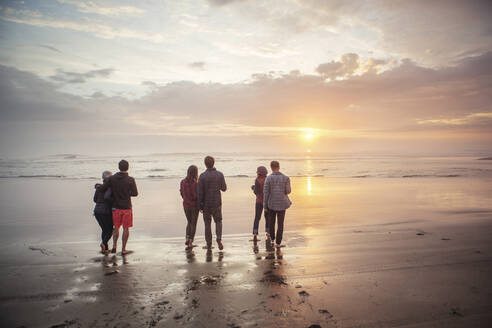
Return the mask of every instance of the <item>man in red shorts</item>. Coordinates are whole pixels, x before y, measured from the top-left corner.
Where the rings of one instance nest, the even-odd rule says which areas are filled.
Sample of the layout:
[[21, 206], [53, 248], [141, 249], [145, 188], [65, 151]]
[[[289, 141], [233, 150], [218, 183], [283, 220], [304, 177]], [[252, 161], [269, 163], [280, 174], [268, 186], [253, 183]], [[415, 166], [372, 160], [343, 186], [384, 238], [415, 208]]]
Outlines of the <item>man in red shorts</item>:
[[138, 195], [135, 179], [128, 175], [129, 163], [125, 160], [121, 160], [119, 163], [119, 172], [115, 174], [105, 181], [103, 185], [98, 188], [103, 192], [108, 188], [111, 188], [113, 200], [113, 210], [112, 214], [114, 227], [113, 232], [113, 247], [111, 251], [112, 253], [116, 253], [117, 244], [120, 226], [123, 226], [122, 249], [122, 255], [128, 254], [130, 251], [125, 248], [129, 237], [129, 229], [133, 224], [131, 197]]

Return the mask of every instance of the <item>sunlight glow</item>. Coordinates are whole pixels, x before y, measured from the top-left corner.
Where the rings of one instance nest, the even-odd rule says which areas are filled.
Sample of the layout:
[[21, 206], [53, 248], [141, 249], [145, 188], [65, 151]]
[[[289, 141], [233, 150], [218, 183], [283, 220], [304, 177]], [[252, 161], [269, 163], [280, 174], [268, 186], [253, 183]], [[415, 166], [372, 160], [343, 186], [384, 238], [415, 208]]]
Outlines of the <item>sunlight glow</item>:
[[312, 133], [306, 133], [304, 136], [304, 138], [309, 139], [307, 140], [312, 139], [313, 135]]

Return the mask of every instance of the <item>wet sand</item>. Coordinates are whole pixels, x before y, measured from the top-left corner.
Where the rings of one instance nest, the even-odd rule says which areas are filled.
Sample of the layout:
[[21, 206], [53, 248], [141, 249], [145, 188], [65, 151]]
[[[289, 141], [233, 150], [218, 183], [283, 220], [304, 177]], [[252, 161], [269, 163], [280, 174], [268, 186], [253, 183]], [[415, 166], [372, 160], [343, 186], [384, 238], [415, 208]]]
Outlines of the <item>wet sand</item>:
[[[235, 206], [223, 209], [230, 219], [222, 253], [216, 247], [209, 253], [200, 247], [186, 252], [183, 237], [158, 237], [152, 215], [144, 216], [147, 199], [135, 204], [141, 222], [131, 237], [129, 246], [135, 253], [126, 256], [97, 254], [96, 237], [85, 231], [96, 224], [87, 217], [75, 227], [70, 216], [61, 236], [47, 238], [46, 233], [22, 232], [10, 229], [10, 239], [6, 232], [13, 223], [4, 217], [2, 223], [3, 238], [0, 260], [0, 317], [2, 327], [93, 327], [311, 327], [455, 327], [488, 327], [492, 319], [492, 217], [486, 201], [489, 197], [487, 182], [439, 181], [434, 185], [423, 184], [421, 180], [407, 182], [389, 181], [383, 183], [319, 179], [310, 181], [303, 179], [295, 180], [295, 207], [288, 212], [286, 222], [285, 247], [278, 251], [268, 247], [263, 234], [256, 245], [250, 240], [249, 229], [249, 202], [242, 203], [239, 186], [247, 186], [250, 182], [238, 178], [229, 184], [232, 188], [228, 201]], [[29, 208], [23, 212], [10, 202], [1, 205], [22, 225], [29, 226]], [[175, 182], [166, 181], [154, 184], [143, 183], [141, 188], [153, 201], [159, 197], [151, 191], [160, 187], [169, 193]], [[57, 204], [58, 208], [37, 212], [37, 217], [51, 227], [49, 214], [63, 213], [63, 205]], [[176, 205], [162, 205], [164, 221]], [[376, 197], [370, 190], [394, 194]], [[77, 206], [73, 199], [67, 198], [66, 207]], [[67, 186], [58, 182], [53, 190], [62, 190]], [[174, 219], [184, 220], [181, 216], [178, 205]], [[198, 236], [196, 244], [204, 246], [203, 236]], [[44, 188], [53, 181], [38, 182]], [[198, 231], [204, 229], [200, 221]]]

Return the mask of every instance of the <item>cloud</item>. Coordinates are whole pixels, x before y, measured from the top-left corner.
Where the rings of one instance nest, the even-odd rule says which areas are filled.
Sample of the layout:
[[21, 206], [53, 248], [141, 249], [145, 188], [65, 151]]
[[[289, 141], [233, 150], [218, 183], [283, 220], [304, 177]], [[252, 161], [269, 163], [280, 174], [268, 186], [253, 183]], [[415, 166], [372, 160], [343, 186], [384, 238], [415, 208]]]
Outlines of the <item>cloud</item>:
[[80, 1], [68, 0], [58, 0], [58, 2], [73, 5], [77, 7], [79, 12], [86, 13], [95, 14], [105, 16], [116, 16], [125, 15], [134, 16], [141, 15], [146, 12], [143, 9], [131, 6], [104, 7], [97, 4], [91, 1], [84, 2]]
[[147, 86], [153, 88], [157, 87], [158, 85], [158, 84], [152, 81], [144, 81], [140, 83], [145, 86]]
[[[292, 0], [275, 4], [253, 1], [245, 1], [239, 6], [230, 6], [230, 13], [235, 13], [239, 19], [245, 19], [251, 24], [261, 24], [262, 30], [267, 32], [286, 43], [288, 39], [294, 41], [310, 33], [324, 36], [329, 43], [330, 35], [343, 36], [350, 50], [354, 47], [367, 51], [384, 52], [404, 58], [408, 57], [432, 67], [447, 65], [452, 61], [472, 55], [478, 55], [492, 48], [492, 21], [489, 16], [492, 9], [492, 2], [488, 0], [463, 1], [459, 0], [403, 1], [375, 0], [371, 1], [317, 0]], [[216, 1], [218, 5], [228, 3], [228, 1]]]
[[[357, 56], [343, 60], [347, 67], [336, 70], [346, 78], [327, 81], [325, 75], [275, 72], [256, 75], [247, 81], [232, 83], [198, 83], [182, 81], [159, 85], [149, 82], [143, 84], [151, 86], [145, 96], [132, 100], [121, 97], [109, 97], [99, 93], [87, 98], [69, 95], [58, 90], [56, 84], [41, 79], [34, 74], [0, 66], [0, 95], [3, 101], [1, 112], [3, 122], [61, 121], [66, 122], [79, 121], [80, 127], [68, 129], [68, 125], [62, 123], [58, 128], [68, 134], [141, 136], [145, 135], [168, 136], [200, 136], [203, 140], [210, 136], [231, 136], [244, 137], [263, 136], [297, 138], [308, 129], [326, 140], [359, 138], [393, 140], [404, 138], [411, 140], [424, 140], [432, 136], [452, 140], [472, 131], [478, 141], [492, 139], [492, 124], [490, 102], [492, 98], [492, 52], [464, 59], [455, 65], [434, 69], [425, 68], [410, 60], [402, 60], [393, 67], [377, 73], [369, 71], [353, 74]], [[62, 70], [60, 75], [65, 81], [105, 76], [112, 73], [94, 71], [70, 74]]]
[[446, 125], [469, 125], [474, 124], [472, 125], [482, 124], [491, 125], [492, 121], [492, 110], [491, 112], [475, 113], [460, 117], [449, 118], [433, 119], [421, 120], [417, 120], [418, 124]]
[[91, 120], [91, 115], [83, 108], [88, 104], [82, 98], [64, 93], [58, 91], [56, 85], [43, 80], [31, 73], [20, 71], [16, 69], [0, 65], [0, 97], [4, 100], [0, 110], [2, 120], [7, 121], [56, 121], [81, 120]]
[[87, 79], [98, 78], [105, 78], [110, 76], [115, 70], [111, 68], [107, 68], [105, 69], [93, 70], [83, 73], [72, 72], [68, 72], [58, 69], [56, 75], [50, 76], [53, 81], [67, 83], [86, 83]]
[[138, 31], [122, 27], [116, 27], [89, 21], [80, 22], [69, 20], [64, 20], [46, 16], [38, 12], [26, 10], [18, 10], [10, 8], [4, 8], [0, 15], [0, 19], [11, 22], [41, 27], [58, 28], [90, 33], [99, 38], [108, 39], [122, 38], [135, 39], [157, 43], [164, 42], [164, 37], [159, 33], [157, 33]]
[[39, 44], [38, 47], [42, 48], [47, 49], [53, 52], [60, 53], [60, 54], [63, 52], [55, 47], [49, 45]]
[[199, 62], [193, 62], [187, 65], [190, 67], [190, 68], [201, 71], [205, 70], [205, 62], [201, 61], [197, 61]]
[[247, 1], [245, 0], [207, 0], [208, 3], [214, 6], [222, 6], [239, 2]]
[[343, 55], [340, 59], [340, 61], [332, 61], [327, 63], [321, 64], [316, 68], [316, 71], [326, 78], [333, 80], [339, 77], [347, 77], [352, 75], [359, 66], [359, 57], [357, 54], [349, 53]]

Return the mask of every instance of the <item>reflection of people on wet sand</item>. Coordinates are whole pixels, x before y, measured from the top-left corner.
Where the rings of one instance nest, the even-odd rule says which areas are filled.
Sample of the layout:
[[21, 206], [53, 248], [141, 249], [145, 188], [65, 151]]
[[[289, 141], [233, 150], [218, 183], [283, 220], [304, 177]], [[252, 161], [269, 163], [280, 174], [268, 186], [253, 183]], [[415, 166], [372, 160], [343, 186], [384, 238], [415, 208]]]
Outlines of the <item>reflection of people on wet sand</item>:
[[[262, 214], [263, 210], [263, 199], [264, 195], [263, 194], [264, 184], [266, 177], [268, 173], [267, 169], [263, 166], [259, 166], [257, 169], [257, 177], [255, 180], [255, 184], [251, 186], [253, 191], [256, 196], [255, 215], [253, 229], [253, 241], [257, 241], [258, 229]], [[266, 216], [266, 211], [265, 214], [265, 233], [269, 234], [268, 224], [268, 220]]]
[[193, 243], [194, 239], [199, 212], [197, 202], [198, 168], [194, 165], [190, 165], [187, 171], [187, 177], [181, 181], [180, 186], [180, 192], [183, 199], [183, 206], [185, 214], [187, 220], [186, 231], [186, 238], [185, 245], [189, 248], [194, 247]]
[[[284, 221], [286, 209], [290, 208], [291, 202], [288, 196], [291, 191], [290, 178], [279, 171], [280, 167], [279, 162], [273, 160], [270, 165], [273, 172], [266, 178], [264, 186], [264, 200], [263, 205], [269, 219], [269, 227], [271, 240], [276, 242], [276, 247], [282, 247], [281, 243], [283, 235]], [[275, 223], [277, 219], [278, 224], [277, 232], [275, 235]]]
[[219, 249], [223, 250], [222, 237], [222, 228], [221, 191], [225, 192], [227, 188], [223, 174], [214, 167], [214, 157], [208, 156], [203, 160], [207, 170], [200, 175], [198, 182], [198, 197], [199, 209], [203, 212], [203, 216], [205, 227], [206, 248], [210, 249], [212, 246], [212, 239], [211, 224], [212, 216], [215, 223], [216, 229], [216, 239]]
[[194, 263], [196, 261], [195, 254], [193, 250], [193, 248], [188, 248], [184, 251], [186, 252], [187, 263]]
[[[104, 192], [97, 189], [102, 185], [97, 183], [95, 186], [95, 191], [93, 199], [96, 204], [94, 208], [94, 215], [96, 219], [102, 230], [101, 237], [101, 243], [100, 245], [102, 254], [109, 254], [108, 242], [112, 235], [113, 227], [112, 213], [111, 212], [112, 208], [111, 189], [109, 188]], [[109, 171], [104, 171], [102, 174], [103, 183], [113, 174]]]
[[[213, 258], [213, 253], [211, 249], [209, 247], [206, 252], [206, 262], [212, 262]], [[222, 262], [224, 256], [224, 252], [218, 252], [218, 255], [217, 262]]]
[[133, 226], [133, 219], [131, 197], [138, 195], [136, 184], [134, 179], [128, 175], [129, 163], [125, 160], [121, 160], [119, 163], [119, 172], [107, 179], [102, 186], [97, 189], [104, 193], [109, 188], [111, 188], [113, 197], [113, 222], [114, 226], [113, 235], [113, 247], [111, 252], [116, 254], [117, 242], [119, 235], [119, 227], [123, 225], [122, 252], [123, 256], [131, 252], [125, 248], [129, 237], [129, 228]]

